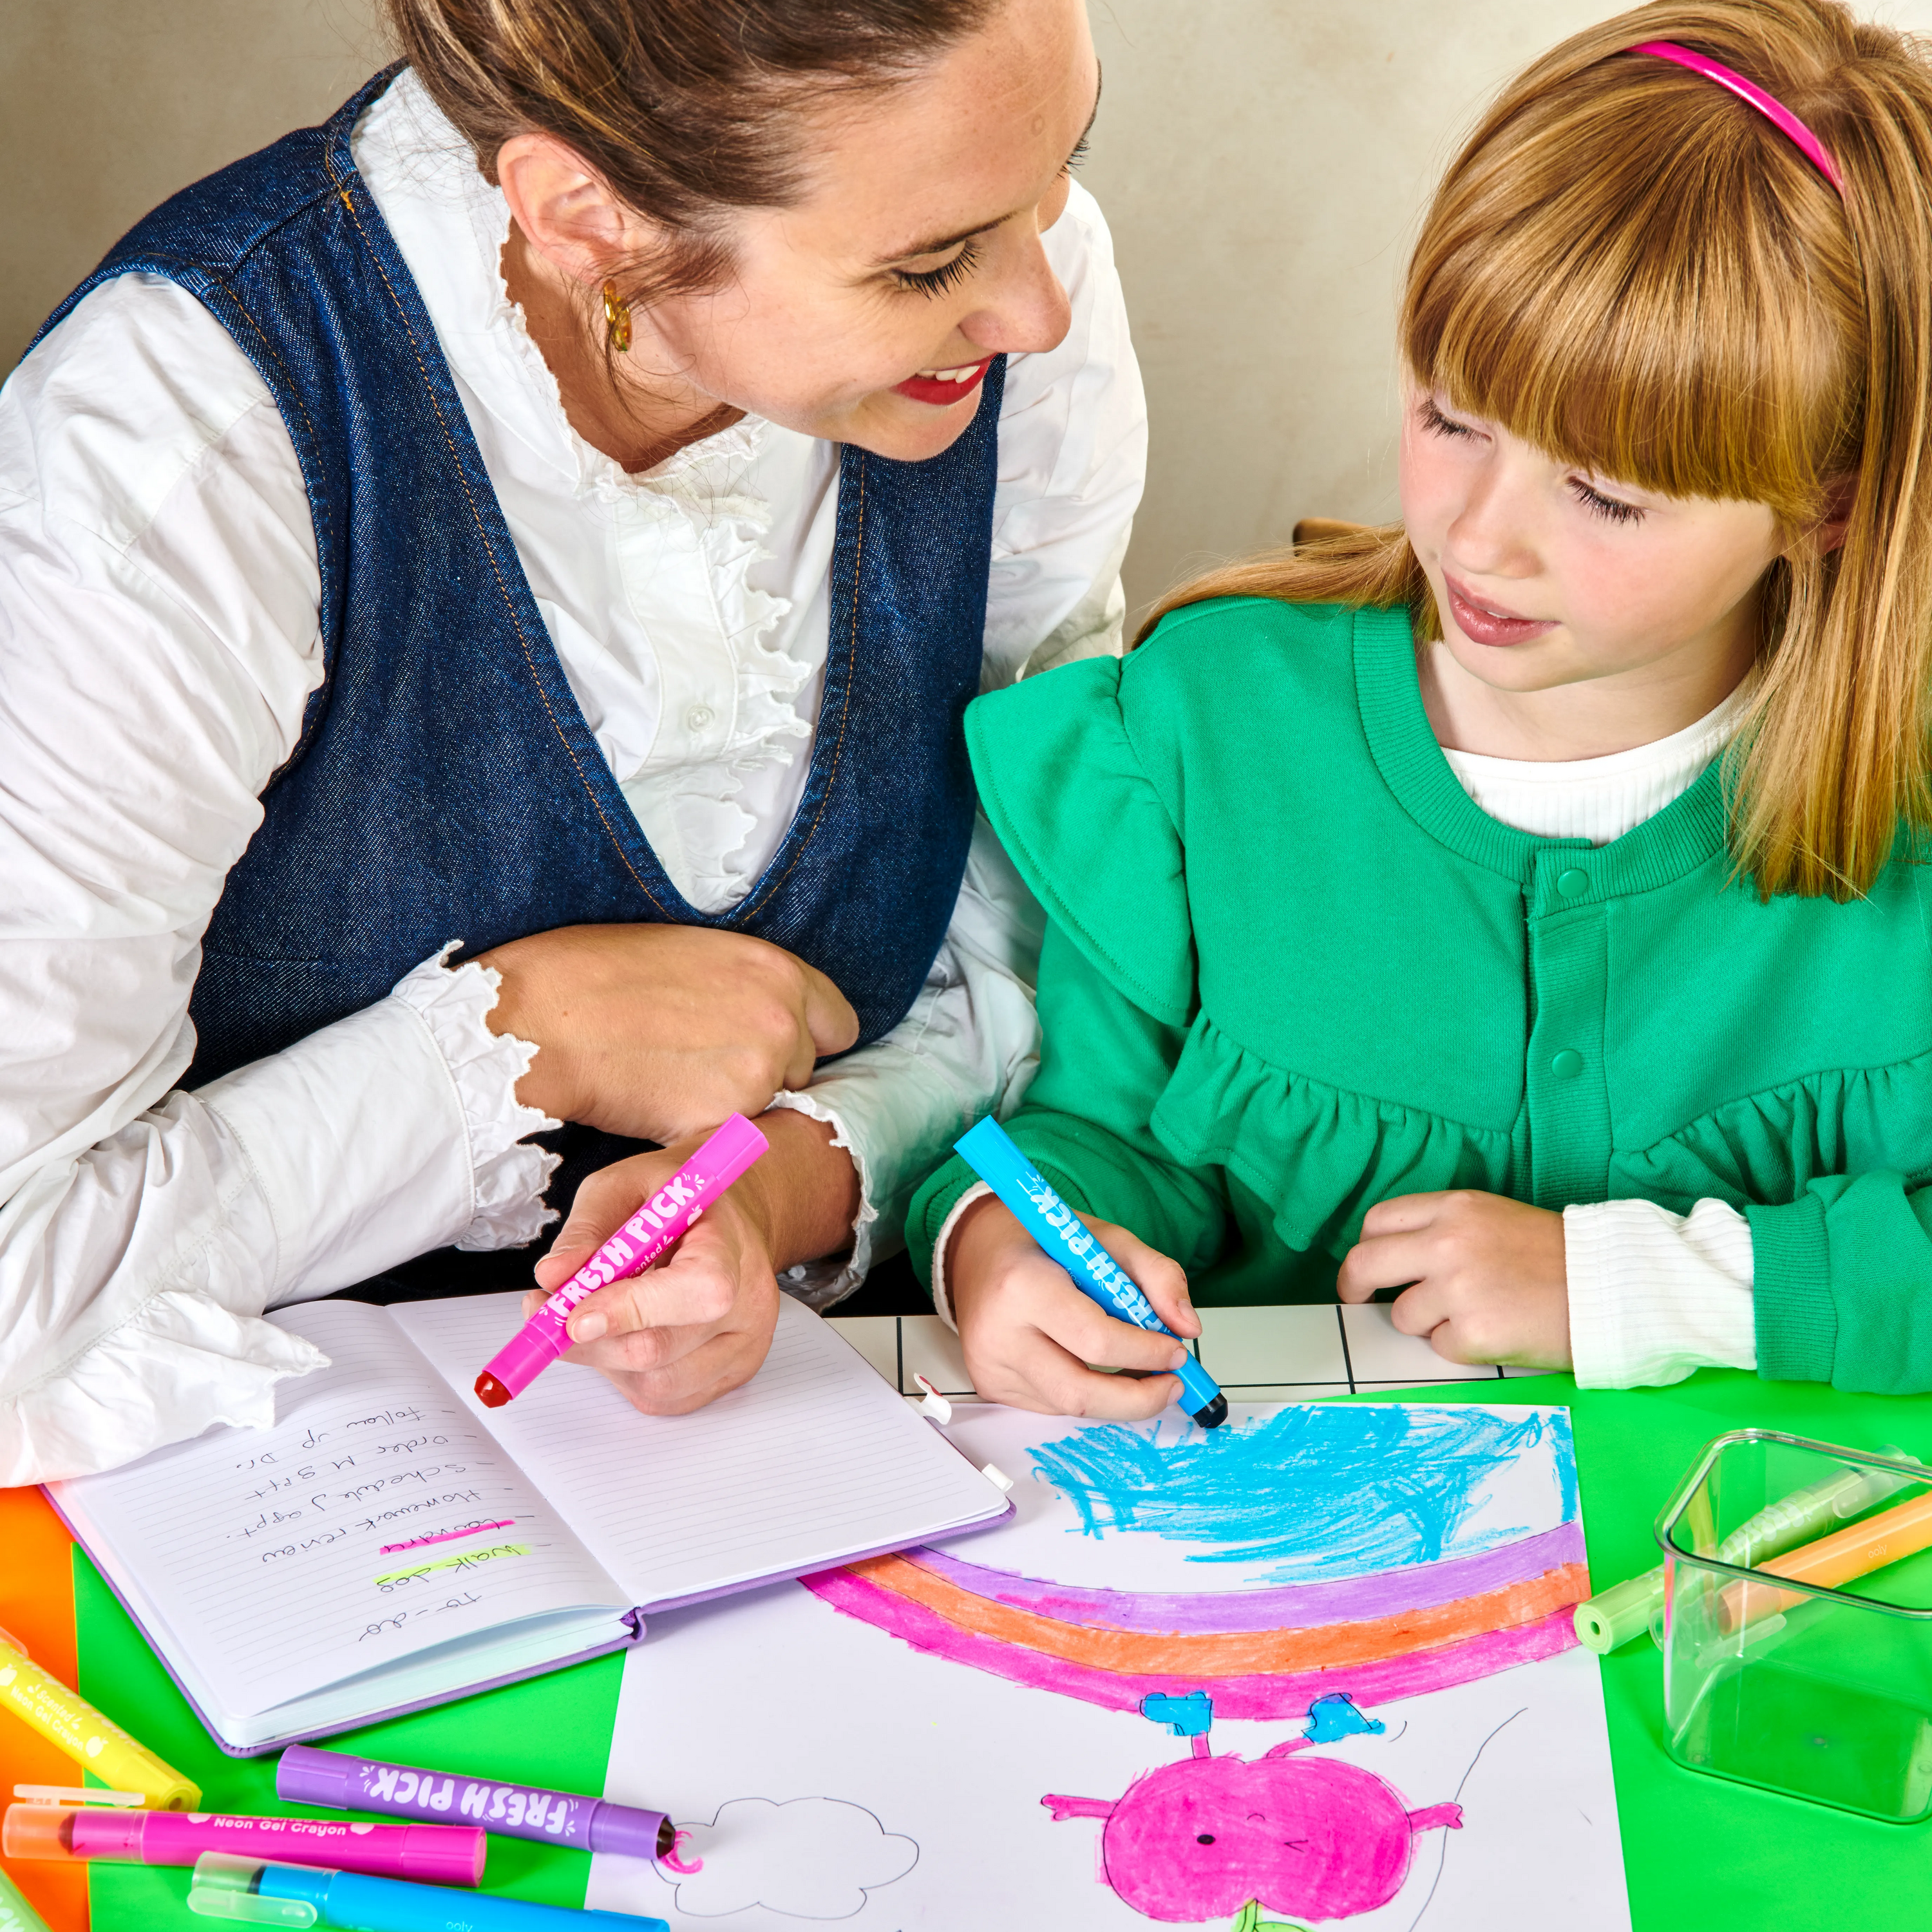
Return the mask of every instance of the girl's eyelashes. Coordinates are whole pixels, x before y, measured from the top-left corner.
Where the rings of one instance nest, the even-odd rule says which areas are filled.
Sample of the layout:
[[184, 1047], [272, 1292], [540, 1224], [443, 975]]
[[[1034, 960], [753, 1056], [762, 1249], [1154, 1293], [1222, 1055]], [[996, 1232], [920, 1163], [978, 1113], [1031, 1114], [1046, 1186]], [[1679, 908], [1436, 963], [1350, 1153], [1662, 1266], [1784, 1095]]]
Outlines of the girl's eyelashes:
[[[1604, 494], [1582, 478], [1572, 476], [1568, 483], [1580, 504], [1593, 515], [1612, 524], [1628, 524], [1641, 520], [1646, 512], [1640, 507]], [[1454, 440], [1476, 440], [1484, 434], [1477, 426], [1458, 421], [1446, 414], [1432, 397], [1424, 396], [1418, 404], [1418, 417], [1424, 429], [1431, 434]]]
[[918, 272], [895, 268], [890, 272], [898, 287], [933, 297], [952, 287], [968, 276], [980, 260], [980, 249], [976, 242], [969, 238], [950, 260], [933, 270]]
[[1430, 433], [1450, 438], [1473, 438], [1479, 434], [1472, 425], [1457, 422], [1444, 413], [1432, 397], [1424, 397], [1420, 401], [1419, 414], [1423, 427]]
[[1088, 136], [1084, 133], [1063, 164], [1062, 174], [1069, 176], [1078, 170], [1090, 152]]
[[1613, 524], [1627, 524], [1641, 520], [1645, 513], [1640, 507], [1602, 494], [1580, 478], [1571, 478], [1570, 486], [1579, 501], [1591, 514]]

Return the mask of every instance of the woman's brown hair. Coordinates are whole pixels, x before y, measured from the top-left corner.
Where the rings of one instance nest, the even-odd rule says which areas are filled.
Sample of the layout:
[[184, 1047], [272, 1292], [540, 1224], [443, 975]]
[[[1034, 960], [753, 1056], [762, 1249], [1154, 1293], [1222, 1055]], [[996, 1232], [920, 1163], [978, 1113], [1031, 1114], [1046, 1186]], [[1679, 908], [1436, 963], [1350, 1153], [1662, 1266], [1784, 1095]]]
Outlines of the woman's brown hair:
[[999, 0], [383, 0], [394, 40], [438, 107], [468, 141], [490, 181], [502, 144], [520, 133], [548, 133], [574, 149], [621, 203], [670, 231], [671, 242], [648, 262], [612, 265], [622, 293], [636, 304], [715, 286], [730, 267], [718, 217], [728, 209], [787, 206], [802, 184], [799, 111], [830, 95], [878, 91], [910, 79], [982, 24]]
[[[1731, 755], [1732, 854], [1762, 892], [1853, 897], [1868, 890], [1905, 825], [1931, 829], [1932, 469], [1927, 441], [1932, 370], [1932, 68], [1913, 41], [1825, 0], [1660, 0], [1568, 40], [1506, 88], [1450, 168], [1424, 222], [1400, 309], [1400, 344], [1415, 382], [1569, 463], [1670, 496], [1762, 502], [1773, 508], [1789, 546], [1762, 586], [1764, 678]], [[1172, 594], [1156, 611], [1233, 594], [1411, 608], [1418, 644], [1441, 634], [1423, 571], [1397, 525], [1216, 571]], [[1705, 77], [1627, 50], [1646, 40], [1687, 44], [1756, 81], [1814, 130], [1846, 179], [1844, 200], [1766, 118]], [[1848, 515], [1842, 544], [1828, 551], [1816, 540], [1822, 524]]]

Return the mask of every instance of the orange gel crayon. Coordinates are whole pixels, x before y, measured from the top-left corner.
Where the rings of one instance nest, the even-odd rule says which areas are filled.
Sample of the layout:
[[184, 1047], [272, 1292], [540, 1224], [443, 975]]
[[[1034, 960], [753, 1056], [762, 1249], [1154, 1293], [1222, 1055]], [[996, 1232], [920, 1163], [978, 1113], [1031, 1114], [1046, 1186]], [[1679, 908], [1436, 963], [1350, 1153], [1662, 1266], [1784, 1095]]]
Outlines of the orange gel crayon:
[[[1776, 1557], [1758, 1566], [1758, 1573], [1832, 1588], [1852, 1581], [1932, 1546], [1932, 1493], [1929, 1493]], [[1726, 1586], [1720, 1595], [1719, 1628], [1725, 1635], [1807, 1600], [1803, 1592], [1780, 1590], [1766, 1584], [1738, 1582]]]

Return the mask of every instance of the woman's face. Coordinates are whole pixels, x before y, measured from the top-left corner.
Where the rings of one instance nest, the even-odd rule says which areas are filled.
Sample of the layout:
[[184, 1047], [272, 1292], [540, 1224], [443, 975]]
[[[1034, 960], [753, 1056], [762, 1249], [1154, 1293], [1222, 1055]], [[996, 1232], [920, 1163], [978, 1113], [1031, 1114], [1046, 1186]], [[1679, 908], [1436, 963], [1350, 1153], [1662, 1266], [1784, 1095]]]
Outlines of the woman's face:
[[[973, 419], [992, 356], [1054, 348], [1069, 326], [1069, 302], [1048, 262], [1040, 238], [1064, 208], [1069, 167], [1096, 109], [1100, 77], [1082, 0], [1007, 0], [983, 28], [910, 82], [808, 110], [792, 130], [806, 167], [805, 191], [794, 206], [734, 212], [727, 230], [735, 269], [722, 287], [636, 310], [624, 372], [660, 399], [746, 410], [808, 434], [907, 460], [929, 458], [950, 446]], [[507, 144], [499, 164], [518, 222], [552, 265], [595, 289], [602, 274], [546, 218], [520, 154], [538, 136]], [[654, 236], [632, 224], [623, 230], [622, 250], [649, 251]], [[568, 225], [588, 235], [595, 212], [579, 199]]]
[[1719, 685], [1719, 696], [1750, 664], [1756, 646], [1756, 586], [1784, 546], [1772, 511], [1760, 503], [1668, 498], [1580, 470], [1425, 391], [1409, 393], [1401, 447], [1400, 485], [1404, 524], [1438, 602], [1446, 650], [1460, 670], [1498, 693], [1526, 694], [1584, 684], [1632, 692], [1643, 686]]

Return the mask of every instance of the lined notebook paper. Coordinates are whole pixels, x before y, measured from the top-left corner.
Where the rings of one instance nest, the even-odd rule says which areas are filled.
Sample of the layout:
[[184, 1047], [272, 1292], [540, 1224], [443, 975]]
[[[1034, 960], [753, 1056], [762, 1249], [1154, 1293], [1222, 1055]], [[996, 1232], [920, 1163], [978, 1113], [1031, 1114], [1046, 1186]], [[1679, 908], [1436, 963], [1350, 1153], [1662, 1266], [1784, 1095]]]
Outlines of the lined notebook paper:
[[1010, 1514], [1004, 1496], [893, 1394], [820, 1318], [786, 1298], [767, 1361], [748, 1384], [690, 1417], [646, 1418], [594, 1372], [558, 1364], [503, 1410], [487, 1411], [473, 1397], [473, 1378], [521, 1320], [515, 1292], [382, 1308], [324, 1300], [270, 1318], [322, 1348], [331, 1366], [279, 1386], [276, 1423], [266, 1431], [222, 1426], [116, 1472], [51, 1486], [50, 1494], [224, 1749], [244, 1754], [322, 1734], [581, 1658], [634, 1640], [644, 1614], [982, 1526]]
[[[940, 1440], [825, 1322], [788, 1298], [782, 1298], [778, 1326], [768, 1359], [753, 1381], [693, 1414], [668, 1418], [639, 1414], [607, 1380], [569, 1364], [550, 1370], [508, 1406], [490, 1412], [464, 1389], [466, 1406], [562, 1510], [568, 1523], [634, 1603], [657, 1610], [898, 1542], [901, 1526], [916, 1520], [957, 1523], [984, 1516], [997, 1496], [988, 1481], [957, 1453], [931, 1454]], [[428, 1356], [450, 1364], [487, 1361], [515, 1329], [517, 1304], [498, 1295], [400, 1305], [391, 1311]]]
[[[226, 1712], [263, 1710], [439, 1644], [562, 1609], [600, 1606], [608, 1624], [632, 1603], [379, 1307], [324, 1302], [288, 1311], [278, 1324], [310, 1338], [331, 1359], [329, 1368], [285, 1384], [272, 1430], [221, 1429], [116, 1472], [58, 1485], [61, 1504], [147, 1600], [158, 1642], [165, 1629]], [[405, 1551], [395, 1546], [476, 1525], [509, 1526]], [[416, 1576], [427, 1558], [446, 1565]]]

